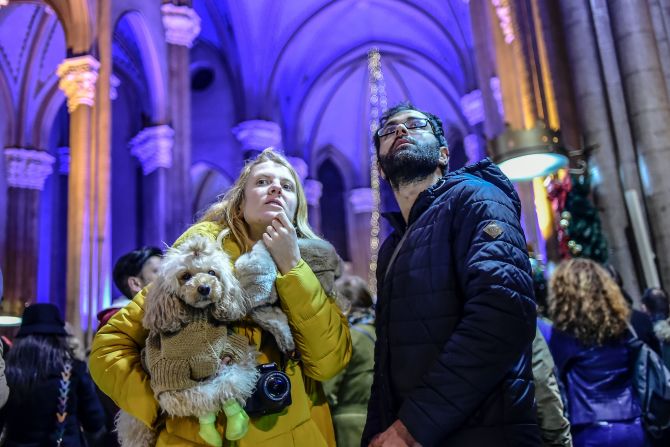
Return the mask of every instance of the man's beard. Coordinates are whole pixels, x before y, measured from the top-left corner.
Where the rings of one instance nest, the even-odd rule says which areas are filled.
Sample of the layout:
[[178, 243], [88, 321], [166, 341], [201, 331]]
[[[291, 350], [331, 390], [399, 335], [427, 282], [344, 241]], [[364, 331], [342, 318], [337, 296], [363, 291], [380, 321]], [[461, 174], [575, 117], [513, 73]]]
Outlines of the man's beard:
[[393, 189], [398, 190], [401, 185], [405, 185], [417, 182], [422, 180], [433, 174], [439, 165], [440, 151], [438, 142], [430, 143], [419, 143], [413, 138], [409, 136], [401, 137], [411, 143], [401, 149], [392, 149], [385, 156], [379, 155], [379, 163], [382, 170]]

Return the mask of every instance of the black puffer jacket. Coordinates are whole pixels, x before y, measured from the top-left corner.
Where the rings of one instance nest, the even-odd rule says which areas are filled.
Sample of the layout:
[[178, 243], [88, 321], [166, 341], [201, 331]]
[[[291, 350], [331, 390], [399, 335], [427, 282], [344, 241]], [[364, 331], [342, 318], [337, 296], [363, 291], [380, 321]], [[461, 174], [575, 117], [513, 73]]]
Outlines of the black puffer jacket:
[[520, 222], [520, 201], [510, 182], [489, 159], [478, 163], [448, 174], [418, 197], [410, 212], [410, 232], [386, 278], [385, 271], [394, 250], [405, 230], [403, 220], [396, 217], [396, 230], [385, 242], [380, 251], [378, 269], [379, 286], [375, 377], [363, 441], [363, 445], [399, 418], [422, 446], [540, 446], [539, 430], [535, 419], [534, 394], [531, 365], [531, 344], [535, 334], [535, 304], [526, 244]]

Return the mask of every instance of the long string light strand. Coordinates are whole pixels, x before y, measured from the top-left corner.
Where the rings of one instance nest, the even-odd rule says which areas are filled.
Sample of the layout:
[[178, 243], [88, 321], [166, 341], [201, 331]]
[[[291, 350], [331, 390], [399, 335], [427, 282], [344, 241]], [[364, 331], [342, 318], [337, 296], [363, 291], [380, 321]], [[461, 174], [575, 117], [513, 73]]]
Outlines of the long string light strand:
[[370, 96], [370, 139], [369, 153], [370, 157], [370, 180], [373, 202], [373, 208], [370, 220], [370, 258], [368, 284], [370, 291], [375, 296], [377, 292], [377, 284], [376, 275], [378, 256], [380, 228], [380, 214], [381, 204], [379, 172], [376, 151], [373, 141], [373, 136], [378, 128], [378, 122], [381, 115], [387, 108], [387, 98], [385, 84], [381, 66], [381, 54], [377, 48], [372, 48], [368, 53], [369, 88]]

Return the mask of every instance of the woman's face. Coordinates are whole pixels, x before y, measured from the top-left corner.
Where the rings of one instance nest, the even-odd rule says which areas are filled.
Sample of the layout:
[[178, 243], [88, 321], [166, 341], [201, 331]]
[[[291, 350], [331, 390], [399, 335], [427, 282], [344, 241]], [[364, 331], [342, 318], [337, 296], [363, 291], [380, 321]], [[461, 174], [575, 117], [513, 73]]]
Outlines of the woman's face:
[[244, 198], [242, 206], [243, 216], [250, 229], [250, 236], [255, 240], [259, 240], [266, 228], [282, 209], [290, 221], [294, 222], [297, 206], [297, 188], [289, 169], [272, 161], [267, 161], [253, 167], [244, 189]]

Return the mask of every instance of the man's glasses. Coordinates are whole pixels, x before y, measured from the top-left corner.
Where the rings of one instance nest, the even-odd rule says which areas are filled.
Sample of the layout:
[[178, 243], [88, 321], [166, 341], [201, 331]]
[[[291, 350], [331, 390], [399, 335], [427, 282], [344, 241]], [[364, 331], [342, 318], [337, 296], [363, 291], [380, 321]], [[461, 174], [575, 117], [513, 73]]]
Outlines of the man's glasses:
[[[403, 123], [389, 124], [379, 129], [378, 129], [376, 133], [378, 137], [383, 137], [390, 134], [395, 133], [398, 127], [402, 125], [408, 130], [418, 129], [422, 129], [429, 125], [430, 123], [428, 119], [418, 118], [411, 118]], [[432, 124], [431, 129], [432, 131]]]

